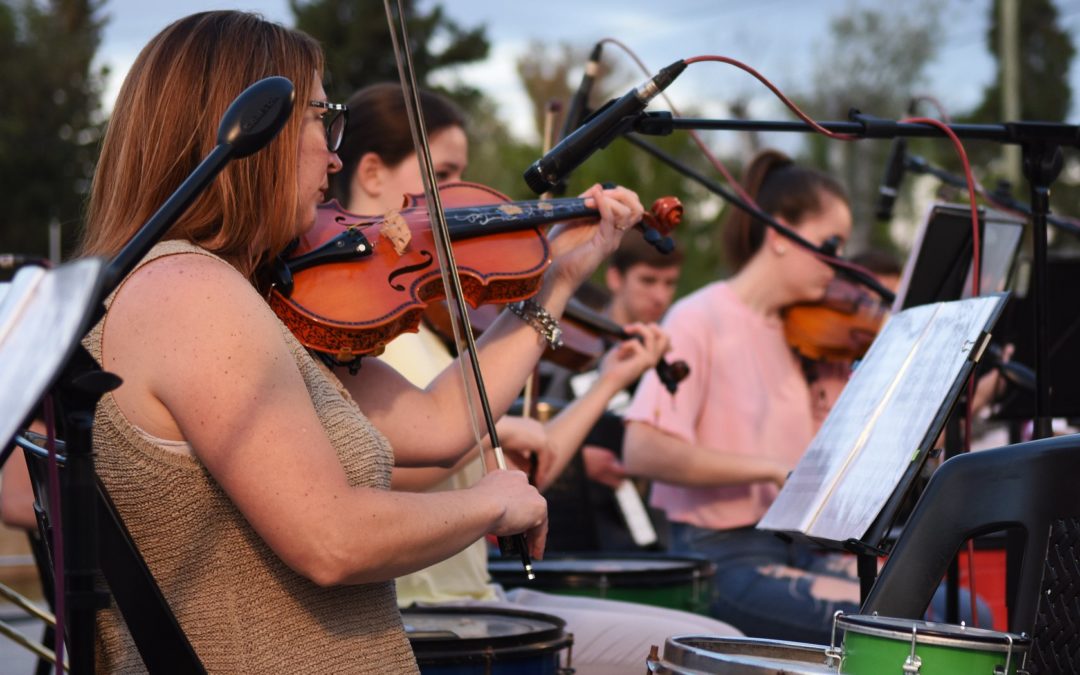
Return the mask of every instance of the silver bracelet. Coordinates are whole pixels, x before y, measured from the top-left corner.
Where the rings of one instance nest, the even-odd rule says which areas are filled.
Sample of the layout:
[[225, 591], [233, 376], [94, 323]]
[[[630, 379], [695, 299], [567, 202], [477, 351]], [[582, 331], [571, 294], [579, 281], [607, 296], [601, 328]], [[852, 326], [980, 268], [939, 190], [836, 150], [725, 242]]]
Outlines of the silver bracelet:
[[510, 303], [506, 306], [522, 320], [537, 331], [553, 350], [563, 346], [562, 331], [556, 319], [542, 306], [531, 298], [523, 301]]

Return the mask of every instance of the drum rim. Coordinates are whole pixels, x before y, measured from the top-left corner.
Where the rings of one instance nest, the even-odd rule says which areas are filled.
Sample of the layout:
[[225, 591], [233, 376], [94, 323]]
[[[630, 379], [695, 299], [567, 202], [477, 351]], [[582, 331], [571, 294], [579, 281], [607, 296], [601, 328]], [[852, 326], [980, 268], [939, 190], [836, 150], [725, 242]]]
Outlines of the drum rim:
[[[1025, 652], [1030, 648], [1031, 638], [1016, 634], [972, 627], [966, 630], [980, 630], [985, 634], [969, 633], [960, 636], [928, 626], [926, 621], [864, 615], [843, 615], [836, 618], [837, 626], [844, 631], [910, 643], [912, 633], [901, 629], [870, 625], [872, 622], [884, 620], [917, 622], [916, 643], [922, 644], [980, 651], [1008, 652], [1010, 648], [1008, 637], [1012, 637], [1011, 650], [1018, 652]], [[958, 631], [965, 629], [954, 624], [933, 624], [937, 626], [945, 626]]]
[[[811, 667], [823, 673], [836, 672], [828, 662], [828, 645], [741, 636], [722, 636], [699, 634], [682, 634], [668, 637], [665, 642], [661, 662], [680, 667], [695, 669], [704, 665], [715, 666], [718, 662], [734, 666], [755, 664], [741, 664], [735, 659], [753, 657], [749, 654], [717, 652], [681, 642], [706, 640], [729, 645], [747, 645], [791, 649], [802, 655], [821, 657], [821, 662], [792, 660], [793, 664]], [[674, 654], [669, 651], [673, 647], [678, 648]]]
[[[571, 634], [565, 633], [555, 639], [532, 643], [492, 647], [476, 644], [478, 648], [467, 652], [458, 645], [456, 649], [450, 648], [447, 641], [426, 640], [418, 643], [409, 642], [418, 665], [452, 665], [493, 662], [505, 662], [537, 657], [556, 653], [571, 646], [573, 639]], [[424, 648], [417, 649], [418, 644]]]
[[459, 606], [431, 607], [413, 605], [401, 610], [402, 623], [406, 623], [409, 614], [438, 615], [492, 615], [525, 619], [549, 623], [550, 627], [533, 632], [515, 635], [457, 638], [417, 638], [407, 635], [417, 663], [467, 663], [519, 659], [531, 655], [538, 655], [562, 650], [572, 644], [572, 634], [565, 632], [566, 622], [558, 616], [537, 612], [497, 607], [463, 605]]
[[[716, 570], [716, 564], [707, 558], [682, 555], [677, 556], [630, 552], [616, 556], [593, 553], [566, 553], [547, 556], [542, 560], [534, 561], [535, 580], [529, 581], [529, 586], [539, 588], [629, 588], [659, 586], [675, 586], [707, 580], [711, 580]], [[544, 562], [590, 562], [620, 560], [651, 560], [688, 563], [685, 567], [681, 567], [658, 570], [611, 570], [595, 571], [587, 570], [555, 571], [544, 569]], [[488, 572], [494, 580], [519, 580], [525, 576], [517, 560], [495, 558], [488, 561]], [[498, 569], [505, 565], [506, 569]]]

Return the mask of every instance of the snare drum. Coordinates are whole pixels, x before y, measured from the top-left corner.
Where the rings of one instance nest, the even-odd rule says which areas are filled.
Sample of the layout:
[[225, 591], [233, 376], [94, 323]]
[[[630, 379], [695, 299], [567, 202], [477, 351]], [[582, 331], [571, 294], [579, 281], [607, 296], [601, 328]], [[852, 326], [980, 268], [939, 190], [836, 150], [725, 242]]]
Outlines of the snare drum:
[[789, 674], [794, 675], [837, 675], [836, 667], [829, 664], [826, 646], [776, 640], [745, 638], [729, 638], [698, 636], [673, 636], [665, 642], [662, 661], [656, 662], [651, 657], [647, 664], [649, 673], [692, 675], [703, 673], [753, 675]]
[[708, 560], [688, 557], [664, 557], [648, 555], [631, 555], [616, 557], [603, 557], [596, 555], [554, 555], [533, 562], [536, 580], [527, 581], [519, 559], [493, 559], [489, 561], [489, 571], [493, 580], [508, 588], [525, 587], [557, 593], [612, 599], [664, 607], [708, 615], [715, 565]]
[[[559, 652], [572, 646], [572, 636], [564, 632], [565, 622], [557, 617], [541, 613], [476, 607], [433, 607], [429, 608], [410, 608], [402, 611], [403, 622], [422, 675], [555, 675], [561, 672]], [[565, 667], [570, 667], [568, 650]]]
[[1031, 643], [1028, 637], [1010, 633], [916, 620], [863, 615], [839, 615], [835, 621], [835, 628], [844, 631], [840, 673], [855, 675], [874, 675], [878, 673], [917, 673], [921, 675], [997, 675], [1023, 673]]

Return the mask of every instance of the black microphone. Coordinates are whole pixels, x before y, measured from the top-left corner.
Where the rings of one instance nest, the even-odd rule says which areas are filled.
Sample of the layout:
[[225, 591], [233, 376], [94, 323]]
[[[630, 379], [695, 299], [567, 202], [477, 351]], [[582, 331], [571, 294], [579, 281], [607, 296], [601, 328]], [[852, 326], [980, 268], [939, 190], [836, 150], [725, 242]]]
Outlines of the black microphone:
[[534, 192], [541, 194], [551, 189], [571, 171], [582, 163], [597, 150], [608, 145], [612, 140], [626, 131], [633, 123], [640, 112], [686, 68], [686, 62], [679, 60], [660, 71], [657, 75], [618, 99], [607, 104], [593, 115], [581, 126], [528, 168], [524, 174], [525, 181]]
[[884, 221], [891, 220], [893, 208], [905, 170], [906, 150], [906, 140], [902, 138], [894, 138], [892, 143], [883, 178], [880, 186], [876, 210], [876, 219]]
[[559, 137], [561, 139], [565, 138], [580, 126], [587, 112], [588, 101], [595, 78], [599, 73], [600, 61], [603, 43], [599, 41], [594, 47], [586, 64], [584, 73], [579, 87], [571, 99], [562, 130]]

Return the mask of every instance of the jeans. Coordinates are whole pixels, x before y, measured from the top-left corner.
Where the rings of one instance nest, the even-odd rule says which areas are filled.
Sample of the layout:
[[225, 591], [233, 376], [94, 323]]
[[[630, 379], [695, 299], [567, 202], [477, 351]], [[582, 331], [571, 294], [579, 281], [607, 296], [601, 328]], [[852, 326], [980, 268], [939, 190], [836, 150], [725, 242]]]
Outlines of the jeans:
[[[678, 554], [690, 554], [707, 557], [717, 565], [710, 611], [713, 616], [736, 627], [748, 636], [820, 644], [830, 644], [833, 616], [837, 610], [851, 615], [859, 613], [859, 585], [848, 556], [824, 551], [802, 544], [784, 541], [772, 533], [749, 528], [718, 531], [672, 522], [672, 552]], [[944, 615], [944, 589], [939, 587], [931, 606], [931, 613], [938, 618]], [[970, 596], [961, 588], [961, 618], [970, 623]], [[980, 601], [978, 626], [990, 627], [992, 622], [988, 606]], [[823, 593], [823, 587], [831, 587], [829, 592]]]

